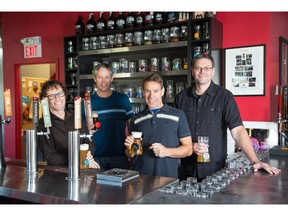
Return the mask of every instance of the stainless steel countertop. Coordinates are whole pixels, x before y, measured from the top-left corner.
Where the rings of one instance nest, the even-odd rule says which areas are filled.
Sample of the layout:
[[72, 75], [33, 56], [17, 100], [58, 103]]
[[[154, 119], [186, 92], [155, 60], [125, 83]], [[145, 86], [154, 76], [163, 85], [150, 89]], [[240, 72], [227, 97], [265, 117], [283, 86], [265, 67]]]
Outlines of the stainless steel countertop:
[[128, 204], [138, 199], [144, 195], [169, 184], [179, 180], [171, 178], [142, 175], [126, 183], [122, 186], [114, 186], [97, 184], [95, 174], [102, 171], [91, 169], [85, 170], [80, 172], [81, 176], [80, 180], [73, 181], [65, 180], [68, 175], [67, 168], [59, 167], [39, 166], [39, 173], [36, 175], [26, 175], [26, 167], [20, 162], [9, 159], [6, 164], [6, 168], [0, 169], [0, 195], [2, 199], [9, 198], [35, 203], [54, 204], [74, 203], [95, 204]]
[[268, 161], [270, 165], [280, 168], [283, 172], [279, 175], [271, 175], [261, 170], [256, 173], [250, 171], [237, 179], [231, 183], [225, 188], [208, 199], [162, 193], [158, 189], [164, 186], [179, 181], [176, 179], [142, 175], [121, 187], [117, 186], [110, 186], [97, 184], [95, 174], [100, 171], [90, 169], [85, 171], [81, 171], [81, 177], [80, 181], [72, 182], [66, 180], [67, 174], [67, 168], [59, 167], [39, 166], [39, 173], [35, 179], [26, 175], [25, 163], [21, 163], [12, 159], [8, 159], [6, 169], [0, 169], [0, 196], [16, 199], [35, 203], [73, 203], [108, 204], [288, 204], [288, 156], [280, 156], [270, 155]]
[[270, 155], [268, 161], [270, 165], [280, 168], [283, 171], [278, 175], [270, 175], [266, 172], [262, 170], [255, 173], [251, 171], [238, 178], [219, 192], [214, 194], [211, 198], [207, 199], [188, 196], [184, 196], [175, 194], [166, 194], [159, 191], [155, 191], [146, 195], [135, 201], [132, 203], [139, 204], [288, 204], [288, 156], [280, 156]]

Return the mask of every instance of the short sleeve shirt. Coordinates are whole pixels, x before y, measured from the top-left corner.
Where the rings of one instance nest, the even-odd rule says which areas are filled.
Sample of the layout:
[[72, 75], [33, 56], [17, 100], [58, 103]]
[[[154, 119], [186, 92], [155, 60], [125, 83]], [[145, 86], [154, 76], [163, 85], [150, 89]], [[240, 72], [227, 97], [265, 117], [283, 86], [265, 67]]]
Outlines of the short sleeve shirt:
[[209, 143], [210, 163], [196, 163], [196, 154], [194, 154], [181, 160], [181, 165], [185, 166], [189, 170], [191, 175], [203, 178], [211, 174], [224, 167], [227, 154], [227, 128], [232, 129], [243, 124], [238, 107], [232, 93], [224, 88], [211, 82], [211, 84], [203, 96], [196, 95], [195, 85], [189, 88], [184, 90], [177, 95], [175, 99], [175, 107], [183, 110], [187, 117], [191, 132], [193, 142], [197, 142], [197, 136], [202, 135], [209, 136]]
[[178, 178], [178, 158], [172, 158], [168, 157], [160, 158], [155, 156], [153, 150], [149, 149], [150, 145], [154, 143], [160, 143], [166, 147], [171, 148], [177, 148], [180, 144], [179, 139], [186, 137], [191, 136], [189, 126], [187, 120], [183, 111], [174, 108], [165, 104], [160, 110], [155, 113], [151, 112], [147, 107], [141, 112], [137, 114], [132, 118], [129, 130], [130, 132], [135, 131], [139, 131], [143, 133], [142, 138], [143, 154], [135, 157], [133, 163], [133, 169], [138, 171], [142, 174], [152, 175], [157, 176], [164, 176], [169, 177]]

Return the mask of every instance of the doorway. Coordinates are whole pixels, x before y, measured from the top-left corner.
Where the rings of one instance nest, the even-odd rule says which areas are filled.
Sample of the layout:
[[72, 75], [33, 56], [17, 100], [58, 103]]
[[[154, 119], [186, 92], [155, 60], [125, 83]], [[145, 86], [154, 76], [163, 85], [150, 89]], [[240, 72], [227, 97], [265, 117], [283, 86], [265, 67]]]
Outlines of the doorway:
[[[42, 64], [31, 64], [19, 65], [19, 72], [15, 74], [19, 74], [18, 79], [20, 80], [15, 84], [17, 85], [16, 89], [20, 90], [19, 97], [16, 96], [17, 104], [19, 103], [19, 106], [16, 107], [16, 110], [20, 111], [18, 116], [19, 121], [17, 121], [16, 126], [19, 130], [16, 130], [18, 134], [17, 133], [16, 149], [18, 149], [17, 158], [26, 159], [26, 130], [33, 129], [32, 116], [33, 118], [32, 108], [32, 104], [33, 104], [32, 100], [34, 96], [38, 96], [41, 91], [42, 86], [44, 82], [50, 79], [56, 79], [56, 63], [44, 63]], [[43, 159], [40, 156], [39, 160]], [[39, 116], [41, 116], [40, 113], [39, 111]]]

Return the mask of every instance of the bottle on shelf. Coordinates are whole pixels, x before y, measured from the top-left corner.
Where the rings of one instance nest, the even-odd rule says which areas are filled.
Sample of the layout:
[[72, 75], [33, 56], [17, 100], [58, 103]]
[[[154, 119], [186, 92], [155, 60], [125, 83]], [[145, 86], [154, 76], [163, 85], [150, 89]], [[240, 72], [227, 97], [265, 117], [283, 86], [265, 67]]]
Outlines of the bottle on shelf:
[[144, 26], [144, 17], [142, 12], [138, 12], [137, 16], [136, 17], [136, 24], [135, 22], [136, 26], [136, 27], [140, 27]]
[[144, 19], [145, 26], [153, 26], [154, 24], [154, 12], [146, 12], [145, 17], [145, 21]]
[[135, 27], [136, 18], [135, 17], [134, 12], [129, 12], [126, 18], [126, 26], [127, 28], [131, 28]]
[[104, 12], [100, 12], [100, 15], [98, 21], [97, 19], [96, 27], [96, 31], [98, 32], [102, 32], [106, 31], [106, 20]]
[[95, 18], [93, 13], [90, 13], [89, 16], [89, 18], [86, 24], [86, 33], [91, 34], [91, 33], [95, 33], [96, 31], [96, 23]]
[[155, 12], [154, 15], [154, 21], [155, 25], [159, 25], [165, 23], [164, 12]]
[[76, 35], [80, 34], [84, 34], [85, 32], [85, 24], [83, 22], [83, 18], [82, 16], [78, 16], [78, 19], [75, 25], [75, 29]]
[[107, 30], [115, 30], [116, 28], [116, 18], [114, 12], [110, 12], [110, 14], [107, 21]]
[[125, 15], [121, 12], [119, 12], [119, 14], [116, 20], [116, 29], [122, 29], [126, 28], [126, 19]]

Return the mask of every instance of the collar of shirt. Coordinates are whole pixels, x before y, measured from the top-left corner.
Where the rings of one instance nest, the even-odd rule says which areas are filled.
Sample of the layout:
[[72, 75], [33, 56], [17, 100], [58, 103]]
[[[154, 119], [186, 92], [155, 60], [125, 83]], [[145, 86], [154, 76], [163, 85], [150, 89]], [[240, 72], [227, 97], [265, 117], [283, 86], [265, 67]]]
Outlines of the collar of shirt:
[[[165, 103], [159, 110], [160, 111], [158, 112], [163, 111], [167, 112], [169, 110], [169, 106]], [[150, 113], [152, 112], [155, 113], [146, 106], [145, 111], [146, 113]]]
[[[215, 95], [214, 86], [215, 88], [215, 84], [212, 80], [211, 83], [207, 90], [204, 94], [204, 95], [208, 94], [212, 96]], [[198, 95], [197, 94], [195, 88], [195, 83], [193, 83], [191, 90], [191, 95], [196, 98], [202, 97]]]

